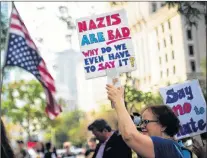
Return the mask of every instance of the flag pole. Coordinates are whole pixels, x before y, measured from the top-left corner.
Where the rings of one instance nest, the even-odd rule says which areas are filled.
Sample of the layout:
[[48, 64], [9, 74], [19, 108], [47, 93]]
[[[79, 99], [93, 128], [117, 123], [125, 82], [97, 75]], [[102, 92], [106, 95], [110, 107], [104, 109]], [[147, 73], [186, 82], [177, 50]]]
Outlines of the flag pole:
[[[1, 61], [1, 31], [2, 33], [1, 28], [2, 30], [1, 21], [1, 0], [0, 2], [0, 72], [1, 70], [0, 75], [0, 117], [1, 115], [1, 101], [2, 103], [1, 99], [2, 87], [2, 82], [1, 75], [2, 77], [1, 73], [2, 75]], [[0, 123], [0, 127], [1, 129], [1, 125]], [[0, 148], [0, 152], [1, 154], [1, 150]], [[1, 134], [1, 130], [0, 132]]]

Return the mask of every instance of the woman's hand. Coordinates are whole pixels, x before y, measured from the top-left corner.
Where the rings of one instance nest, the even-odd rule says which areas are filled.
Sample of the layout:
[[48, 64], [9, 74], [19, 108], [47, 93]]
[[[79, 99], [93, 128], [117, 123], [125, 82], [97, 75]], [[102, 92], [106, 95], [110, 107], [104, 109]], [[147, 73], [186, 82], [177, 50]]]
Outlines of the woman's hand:
[[107, 89], [108, 99], [112, 101], [112, 102], [116, 104], [121, 101], [122, 103], [124, 100], [124, 88], [123, 87], [119, 88], [114, 87], [116, 86], [110, 85], [107, 84], [106, 89]]

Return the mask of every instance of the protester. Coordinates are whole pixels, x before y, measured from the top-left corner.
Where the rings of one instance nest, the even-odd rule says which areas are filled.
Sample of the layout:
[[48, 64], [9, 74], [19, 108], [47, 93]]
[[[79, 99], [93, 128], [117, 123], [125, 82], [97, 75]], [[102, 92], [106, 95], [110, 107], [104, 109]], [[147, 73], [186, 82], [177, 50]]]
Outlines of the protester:
[[49, 141], [48, 143], [46, 143], [45, 147], [46, 145], [46, 151], [44, 157], [45, 158], [56, 158], [55, 153], [54, 155], [52, 145]]
[[182, 151], [178, 143], [173, 140], [174, 135], [179, 131], [180, 123], [179, 119], [177, 117], [169, 107], [164, 105], [155, 106], [147, 107], [141, 114], [142, 119], [141, 121], [142, 133], [138, 131], [126, 109], [124, 103], [124, 97], [123, 99], [124, 89], [122, 88], [117, 88], [111, 85], [107, 85], [106, 90], [107, 88], [108, 98], [112, 101], [117, 114], [118, 120], [119, 129], [124, 140], [130, 148], [132, 148], [136, 153], [142, 157], [149, 158], [183, 158]]
[[38, 156], [38, 157], [43, 158], [44, 158], [45, 148], [44, 149], [44, 144], [41, 142], [37, 142], [35, 148], [36, 148], [36, 152]]
[[88, 130], [92, 132], [99, 141], [99, 143], [96, 148], [93, 158], [131, 158], [132, 156], [132, 152], [131, 150], [126, 144], [123, 140], [120, 134], [116, 131], [112, 131], [111, 127], [110, 126], [106, 121], [102, 119], [97, 119], [99, 120], [96, 120], [91, 124], [88, 126]]
[[69, 142], [65, 142], [63, 145], [64, 149], [66, 149], [66, 154], [65, 152], [62, 156], [62, 158], [66, 158], [70, 156], [75, 156], [75, 154], [71, 152], [70, 147], [71, 147], [71, 143]]
[[16, 158], [29, 158], [30, 156], [28, 152], [27, 151], [24, 146], [24, 142], [21, 140], [19, 140], [17, 141], [18, 147], [17, 151], [15, 155], [16, 155]]
[[197, 157], [198, 158], [206, 158], [207, 152], [207, 144], [206, 143], [202, 144], [201, 144], [195, 139], [193, 139], [193, 147], [192, 151], [194, 152]]
[[1, 121], [1, 157], [4, 158], [15, 158], [14, 152], [13, 151], [10, 145], [6, 132], [6, 130], [3, 123], [2, 118]]
[[90, 138], [87, 143], [88, 144], [88, 148], [85, 153], [84, 156], [85, 154], [85, 158], [92, 158], [94, 154], [97, 144], [96, 143], [96, 138]]

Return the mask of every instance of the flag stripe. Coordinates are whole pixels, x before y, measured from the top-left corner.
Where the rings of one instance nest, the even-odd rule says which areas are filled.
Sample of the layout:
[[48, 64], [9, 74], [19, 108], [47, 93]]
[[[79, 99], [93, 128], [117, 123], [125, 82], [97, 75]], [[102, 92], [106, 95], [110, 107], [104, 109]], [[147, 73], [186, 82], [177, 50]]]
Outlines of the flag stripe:
[[56, 90], [55, 86], [54, 81], [48, 70], [44, 61], [40, 55], [39, 56], [38, 50], [30, 35], [21, 18], [17, 10], [13, 4], [10, 22], [9, 33], [9, 38], [7, 48], [7, 55], [6, 62], [5, 66], [17, 66], [24, 69], [29, 72], [33, 74], [41, 83], [44, 88], [46, 99], [47, 106], [46, 106], [45, 110], [47, 114], [50, 119], [54, 119], [60, 112], [62, 112], [60, 105], [57, 104], [54, 97]]

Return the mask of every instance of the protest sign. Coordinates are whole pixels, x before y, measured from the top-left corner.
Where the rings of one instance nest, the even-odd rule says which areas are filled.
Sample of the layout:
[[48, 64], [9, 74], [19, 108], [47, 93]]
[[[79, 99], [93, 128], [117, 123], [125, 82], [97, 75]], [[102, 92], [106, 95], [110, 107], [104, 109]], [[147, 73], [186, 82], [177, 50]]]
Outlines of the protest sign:
[[207, 131], [206, 120], [206, 103], [199, 84], [198, 80], [193, 80], [191, 81], [187, 81], [181, 84], [177, 84], [169, 86], [164, 88], [160, 88], [160, 92], [165, 104], [170, 106], [175, 114], [177, 115], [181, 123], [181, 127], [179, 132], [177, 133], [176, 138], [179, 139], [198, 135], [206, 132]]
[[109, 69], [116, 68], [119, 73], [128, 72], [132, 71], [136, 69], [135, 57], [133, 47], [130, 31], [125, 10], [116, 11], [99, 15], [95, 15], [90, 17], [81, 18], [76, 21], [77, 25], [77, 29], [79, 38], [80, 49], [84, 62], [84, 68], [86, 79], [96, 78], [97, 77], [106, 76], [107, 74], [106, 70]]

